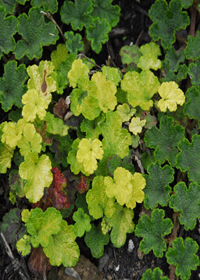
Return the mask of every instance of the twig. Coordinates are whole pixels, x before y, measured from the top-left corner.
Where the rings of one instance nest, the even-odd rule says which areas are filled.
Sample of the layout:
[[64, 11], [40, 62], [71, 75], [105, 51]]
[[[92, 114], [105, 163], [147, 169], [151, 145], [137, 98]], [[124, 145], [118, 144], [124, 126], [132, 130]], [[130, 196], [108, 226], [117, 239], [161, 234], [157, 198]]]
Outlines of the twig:
[[66, 39], [61, 29], [54, 19], [50, 12], [47, 12], [47, 13], [43, 11], [40, 11], [40, 13], [41, 13], [51, 20], [56, 26], [60, 33], [64, 41], [65, 44], [66, 40]]
[[81, 58], [82, 56], [86, 58], [87, 60], [98, 68], [100, 69], [102, 68], [87, 57], [87, 56], [82, 53], [80, 53], [79, 55], [78, 53], [78, 58], [82, 59]]

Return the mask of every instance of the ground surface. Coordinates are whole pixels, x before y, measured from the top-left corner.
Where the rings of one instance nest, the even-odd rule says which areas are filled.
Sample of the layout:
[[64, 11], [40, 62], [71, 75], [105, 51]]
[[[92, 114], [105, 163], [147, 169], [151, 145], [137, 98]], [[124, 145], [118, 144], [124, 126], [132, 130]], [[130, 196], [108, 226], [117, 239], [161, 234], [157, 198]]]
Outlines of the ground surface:
[[[133, 234], [127, 234], [127, 240], [125, 245], [119, 249], [115, 248], [110, 244], [105, 247], [105, 252], [102, 258], [99, 260], [92, 258], [89, 250], [84, 244], [83, 240], [79, 240], [81, 251], [81, 257], [74, 269], [78, 274], [82, 280], [139, 280], [142, 278], [142, 274], [149, 268], [160, 267], [167, 277], [169, 274], [169, 266], [166, 261], [165, 257], [159, 259], [155, 257], [152, 251], [147, 255], [140, 252], [139, 247], [140, 239]], [[131, 43], [141, 45], [149, 42], [151, 39], [148, 33], [148, 29], [151, 23], [147, 13], [149, 9], [154, 1], [145, 1], [123, 0], [119, 1], [115, 0], [113, 4], [119, 4], [121, 8], [121, 18], [117, 27], [111, 32], [109, 41], [103, 48], [102, 52], [98, 55], [92, 52], [89, 53], [88, 56], [94, 58], [97, 64], [102, 65], [108, 59], [108, 55], [110, 55], [112, 64], [120, 68], [121, 66], [121, 62], [119, 52], [122, 46], [127, 45]], [[0, 180], [0, 222], [2, 221], [2, 217], [8, 212], [12, 206], [8, 199], [8, 191], [9, 189], [6, 175], [1, 175]], [[51, 280], [55, 279], [60, 280], [71, 280], [75, 279], [71, 276], [67, 276], [63, 267], [59, 268], [55, 267], [50, 270], [47, 279]], [[192, 237], [200, 246], [200, 237], [197, 224], [195, 229], [187, 232], [180, 228], [179, 235], [185, 239], [188, 236]], [[4, 251], [0, 249], [0, 280], [4, 272], [10, 261]], [[200, 266], [196, 271], [192, 273], [190, 280], [196, 280], [200, 279]], [[139, 215], [141, 215], [142, 210], [142, 206], [138, 206], [135, 212], [134, 222], [136, 223]], [[11, 269], [10, 275], [5, 275], [7, 279], [19, 279]], [[7, 116], [1, 109], [0, 114], [1, 122], [6, 120]], [[132, 252], [128, 252], [128, 243], [132, 240], [134, 247]], [[200, 259], [200, 249], [197, 253]], [[75, 274], [76, 279], [79, 277]], [[40, 279], [46, 279], [41, 277], [40, 277]]]

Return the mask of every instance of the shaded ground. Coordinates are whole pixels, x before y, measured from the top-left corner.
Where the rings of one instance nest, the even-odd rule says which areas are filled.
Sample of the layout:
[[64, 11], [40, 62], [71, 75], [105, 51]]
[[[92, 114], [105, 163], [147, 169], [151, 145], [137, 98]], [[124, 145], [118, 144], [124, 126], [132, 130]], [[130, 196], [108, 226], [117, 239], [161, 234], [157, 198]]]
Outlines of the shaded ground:
[[[92, 258], [89, 250], [84, 244], [82, 239], [79, 240], [82, 257], [74, 269], [78, 274], [82, 280], [140, 280], [146, 269], [151, 268], [160, 267], [167, 277], [169, 274], [169, 266], [166, 261], [165, 257], [161, 258], [156, 258], [152, 252], [147, 255], [142, 254], [139, 249], [139, 245], [140, 239], [133, 234], [127, 234], [127, 240], [125, 245], [119, 249], [115, 248], [110, 244], [105, 247], [105, 255], [99, 260]], [[98, 55], [91, 51], [87, 56], [94, 58], [97, 64], [102, 65], [108, 58], [108, 54], [111, 58], [111, 65], [121, 68], [121, 62], [119, 52], [122, 46], [127, 45], [131, 43], [141, 45], [149, 42], [151, 39], [148, 33], [148, 29], [151, 23], [147, 13], [149, 9], [154, 1], [141, 1], [125, 0], [117, 1], [117, 0], [112, 3], [117, 4], [121, 7], [121, 19], [118, 25], [110, 34], [110, 40], [103, 48], [102, 52]], [[8, 200], [9, 187], [6, 175], [1, 175], [0, 180], [0, 222], [7, 211], [8, 213], [12, 205]], [[67, 276], [63, 267], [53, 267], [47, 276], [49, 280], [58, 279], [71, 280], [76, 279], [70, 276]], [[197, 224], [194, 230], [185, 232], [182, 226], [179, 230], [179, 235], [185, 239], [188, 236], [192, 238], [200, 245], [200, 237]], [[9, 259], [1, 247], [0, 254], [0, 279], [3, 279], [3, 273], [10, 263]], [[9, 273], [5, 275], [5, 279], [20, 279], [11, 269]], [[200, 279], [200, 266], [196, 271], [192, 273], [190, 280], [196, 279]], [[134, 222], [136, 223], [142, 209], [139, 205], [135, 212]], [[8, 114], [0, 110], [0, 114], [1, 122], [6, 120]], [[133, 242], [134, 247], [131, 252], [127, 251], [129, 242]], [[44, 56], [49, 57], [51, 49], [47, 48], [47, 52]], [[170, 219], [170, 211], [165, 211]], [[198, 255], [200, 259], [200, 249]], [[29, 259], [25, 257], [25, 262]], [[14, 251], [15, 256], [19, 257]], [[46, 279], [41, 276], [40, 279]], [[37, 279], [33, 277], [32, 279]]]

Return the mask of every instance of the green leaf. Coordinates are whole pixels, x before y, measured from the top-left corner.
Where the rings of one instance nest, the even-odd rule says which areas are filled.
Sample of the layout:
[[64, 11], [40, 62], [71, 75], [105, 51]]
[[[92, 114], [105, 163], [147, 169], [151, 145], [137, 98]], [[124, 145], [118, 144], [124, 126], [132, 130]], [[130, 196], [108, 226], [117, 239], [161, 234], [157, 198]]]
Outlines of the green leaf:
[[124, 46], [120, 49], [120, 53], [119, 53], [121, 57], [122, 63], [125, 64], [129, 64], [134, 63], [136, 66], [139, 61], [140, 56], [142, 55], [140, 51], [138, 46], [136, 45], [132, 45], [130, 46]]
[[142, 45], [140, 48], [140, 53], [141, 51], [142, 55], [139, 59], [137, 66], [143, 70], [147, 70], [152, 69], [157, 70], [161, 68], [161, 61], [156, 57], [161, 55], [161, 51], [159, 45], [155, 44], [154, 42], [150, 42], [149, 44]]
[[143, 273], [142, 278], [141, 280], [169, 280], [169, 278], [165, 276], [163, 276], [163, 271], [158, 267], [157, 267], [152, 271], [150, 268], [145, 271], [145, 273]]
[[58, 8], [58, 4], [57, 0], [31, 0], [31, 2], [32, 6], [36, 7], [40, 7], [42, 6], [45, 12], [49, 12], [48, 11], [52, 13], [53, 14], [57, 12]]
[[118, 167], [122, 167], [129, 171], [133, 174], [135, 173], [134, 165], [132, 163], [131, 155], [124, 157], [123, 161], [118, 155], [114, 155], [112, 156], [108, 159], [108, 160], [107, 164], [109, 169], [110, 176], [113, 176], [114, 172], [114, 170]]
[[86, 230], [87, 232], [91, 230], [91, 226], [90, 221], [91, 221], [90, 217], [86, 214], [82, 208], [78, 208], [78, 209], [73, 215], [73, 220], [77, 222], [74, 225], [75, 234], [79, 237], [82, 237], [84, 234]]
[[117, 24], [119, 20], [120, 16], [120, 7], [116, 5], [115, 6], [111, 5], [112, 0], [93, 0], [93, 9], [91, 13], [91, 15], [94, 19], [95, 18], [97, 17], [101, 19], [105, 18], [108, 22], [111, 27], [115, 27]]
[[180, 30], [181, 29], [185, 29], [187, 25], [189, 25], [190, 21], [189, 17], [186, 11], [182, 12], [182, 1], [180, 0], [172, 0], [169, 4], [169, 8], [166, 0], [157, 0], [151, 7], [149, 11], [149, 15], [153, 23], [150, 27], [150, 34], [155, 42], [156, 41], [160, 39], [161, 39], [161, 43], [164, 49], [172, 47], [171, 46], [175, 41], [175, 32]]
[[17, 62], [15, 61], [9, 61], [5, 66], [4, 70], [4, 74], [2, 78], [0, 78], [0, 103], [2, 103], [2, 109], [6, 112], [11, 109], [14, 104], [18, 107], [22, 107], [22, 103], [21, 100], [27, 89], [27, 86], [25, 85], [24, 84], [28, 77], [28, 75], [24, 64], [21, 64], [18, 68], [17, 66]]
[[126, 207], [124, 208], [118, 204], [116, 205], [116, 209], [114, 213], [111, 218], [106, 217], [105, 220], [107, 224], [108, 222], [109, 227], [112, 227], [110, 238], [111, 238], [111, 241], [116, 248], [119, 248], [125, 244], [126, 240], [126, 234], [128, 233], [132, 233], [134, 229], [134, 225], [133, 220], [134, 213], [132, 209], [127, 209]]
[[191, 143], [185, 138], [179, 143], [178, 148], [179, 148], [181, 152], [176, 156], [176, 167], [180, 169], [183, 173], [184, 172], [188, 171], [188, 176], [190, 181], [193, 181], [200, 185], [200, 173], [199, 166], [200, 156], [198, 152], [200, 144], [200, 135], [193, 135], [192, 137], [192, 141]]
[[143, 175], [146, 181], [146, 185], [144, 191], [145, 195], [144, 204], [147, 209], [151, 208], [152, 209], [156, 208], [158, 204], [162, 205], [163, 206], [167, 206], [170, 197], [171, 187], [168, 185], [173, 181], [174, 177], [174, 170], [171, 166], [167, 165], [166, 165], [162, 168], [158, 162], [149, 165], [147, 169], [149, 175]]
[[188, 73], [190, 76], [192, 85], [196, 86], [200, 86], [200, 60], [196, 60], [198, 61], [195, 61], [195, 63], [190, 63], [188, 69]]
[[14, 250], [16, 243], [26, 232], [25, 226], [23, 224], [22, 226], [21, 217], [21, 210], [18, 208], [13, 208], [7, 213], [3, 216], [3, 221], [1, 224], [1, 230], [6, 237], [6, 241], [10, 244]]
[[169, 248], [166, 254], [168, 264], [172, 264], [176, 266], [176, 268], [175, 273], [177, 277], [180, 276], [182, 280], [189, 280], [189, 279], [191, 275], [191, 270], [196, 270], [200, 262], [199, 263], [199, 258], [194, 254], [197, 252], [199, 247], [197, 243], [191, 238], [187, 237], [184, 243], [182, 237], [178, 237], [173, 241], [172, 246], [174, 248]]
[[102, 48], [102, 43], [106, 43], [109, 39], [108, 34], [111, 30], [111, 27], [106, 19], [102, 18], [103, 19], [97, 18], [95, 19], [94, 19], [91, 25], [86, 29], [87, 39], [91, 41], [91, 46], [92, 48], [97, 54], [100, 53], [100, 52]]
[[105, 114], [101, 113], [98, 117], [93, 120], [89, 120], [84, 118], [80, 126], [81, 131], [86, 133], [86, 138], [94, 140], [94, 139], [98, 139], [98, 138], [101, 133], [101, 129], [100, 124], [104, 122], [105, 120]]
[[58, 44], [57, 47], [57, 49], [52, 52], [51, 53], [51, 60], [54, 66], [54, 69], [57, 70], [59, 69], [60, 64], [64, 61], [65, 61], [68, 56], [68, 52], [66, 48], [65, 44]]
[[31, 239], [30, 236], [26, 235], [24, 235], [23, 238], [22, 238], [16, 243], [16, 247], [18, 251], [19, 252], [23, 255], [21, 256], [25, 256], [27, 255], [31, 252], [30, 239]]
[[200, 189], [200, 185], [199, 185], [195, 183], [191, 183], [188, 189], [186, 186], [184, 182], [180, 182], [175, 186], [174, 190], [175, 194], [170, 197], [169, 206], [174, 209], [175, 212], [181, 211], [180, 218], [180, 223], [185, 225], [184, 226], [185, 230], [194, 229], [194, 228], [196, 224], [196, 218], [200, 217], [200, 201], [199, 197]]
[[161, 258], [163, 257], [163, 251], [165, 251], [167, 247], [165, 241], [163, 237], [171, 232], [173, 225], [172, 221], [168, 218], [164, 219], [165, 214], [164, 210], [160, 209], [154, 209], [151, 214], [151, 218], [145, 214], [140, 218], [138, 223], [136, 227], [135, 234], [140, 237], [143, 237], [143, 239], [140, 243], [140, 250], [146, 254], [147, 254], [152, 250], [156, 257]]
[[75, 30], [79, 29], [81, 31], [85, 25], [86, 28], [87, 27], [91, 24], [92, 20], [90, 13], [92, 10], [92, 1], [90, 0], [75, 0], [75, 3], [72, 2], [67, 0], [68, 1], [65, 1], [62, 7], [60, 12], [62, 21], [63, 22], [67, 24], [70, 23], [72, 27], [73, 30]]
[[78, 33], [74, 34], [74, 32], [72, 31], [67, 31], [69, 32], [65, 32], [64, 35], [67, 41], [66, 42], [66, 47], [69, 52], [77, 54], [79, 51], [83, 51], [84, 47], [84, 43], [83, 43], [81, 35]]
[[[2, 57], [3, 53], [7, 54], [15, 49], [16, 43], [13, 37], [13, 36], [18, 30], [18, 26], [17, 18], [14, 16], [10, 16], [6, 17], [6, 13], [4, 7], [0, 6], [0, 27], [1, 25], [0, 34], [0, 58]], [[7, 7], [11, 6], [7, 4]], [[9, 12], [12, 13], [12, 12], [13, 11]], [[13, 9], [14, 11], [14, 6]]]
[[184, 135], [184, 129], [182, 126], [178, 125], [174, 125], [174, 121], [172, 117], [164, 116], [163, 116], [160, 121], [160, 129], [159, 129], [155, 126], [150, 130], [146, 131], [144, 141], [145, 139], [146, 146], [150, 147], [155, 149], [154, 155], [156, 159], [163, 163], [164, 163], [166, 159], [172, 166], [175, 166], [175, 158], [178, 153], [178, 149], [176, 148], [180, 140], [183, 139]]
[[6, 9], [6, 14], [13, 14], [15, 9], [17, 5], [21, 4], [23, 5], [25, 4], [27, 0], [17, 0], [3, 1], [3, 0], [0, 2], [0, 6], [4, 7], [5, 11]]
[[76, 236], [73, 225], [68, 225], [66, 221], [62, 220], [61, 223], [61, 229], [57, 234], [53, 234], [53, 235], [48, 246], [47, 247], [43, 249], [45, 254], [49, 259], [50, 264], [54, 266], [59, 266], [62, 264], [66, 267], [70, 267], [75, 266], [78, 261], [80, 254], [79, 248], [76, 242], [75, 243]]
[[187, 101], [184, 106], [184, 113], [188, 115], [191, 119], [193, 118], [197, 118], [200, 123], [200, 109], [199, 111], [200, 105], [200, 87], [197, 87], [193, 86], [189, 88], [186, 93]]
[[106, 194], [106, 187], [104, 183], [104, 177], [102, 176], [96, 176], [93, 180], [92, 185], [92, 189], [91, 189], [87, 192], [86, 199], [88, 206], [88, 208], [90, 215], [97, 219], [101, 218], [104, 215], [108, 217], [112, 216], [115, 210], [115, 206], [114, 203], [115, 199], [113, 198], [109, 198]]
[[18, 170], [15, 169], [11, 171], [9, 175], [9, 183], [12, 193], [16, 198], [16, 194], [19, 197], [23, 197], [25, 196], [24, 192], [24, 188], [26, 181], [22, 179], [19, 175]]
[[166, 55], [165, 56], [165, 61], [168, 61], [169, 63], [169, 71], [170, 71], [174, 72], [178, 70], [179, 65], [182, 61], [183, 63], [185, 59], [184, 53], [182, 52], [178, 53], [173, 46], [168, 50], [168, 51]]
[[182, 0], [183, 6], [186, 10], [189, 6], [191, 6], [193, 2], [193, 0]]
[[101, 69], [103, 73], [106, 77], [106, 79], [114, 82], [117, 87], [120, 81], [122, 76], [120, 71], [119, 70], [119, 69], [107, 66], [103, 66], [102, 69]]
[[148, 71], [142, 71], [139, 75], [136, 71], [128, 72], [124, 75], [122, 82], [121, 80], [121, 89], [128, 92], [128, 103], [134, 107], [139, 106], [144, 110], [148, 110], [153, 106], [153, 102], [151, 99], [156, 92], [157, 92], [160, 85], [158, 79], [151, 71], [147, 70]]
[[200, 43], [200, 33], [198, 30], [197, 33], [195, 37], [191, 36], [188, 36], [188, 42], [186, 47], [184, 51], [185, 54], [187, 59], [190, 59], [195, 60], [200, 58], [200, 52], [198, 47]]
[[49, 156], [43, 155], [38, 158], [38, 154], [35, 152], [32, 153], [27, 155], [24, 162], [20, 164], [19, 169], [19, 173], [22, 179], [28, 180], [27, 181], [24, 190], [26, 196], [29, 200], [30, 202], [35, 203], [41, 199], [44, 193], [44, 189], [45, 187], [49, 187], [52, 182], [53, 178], [53, 176], [51, 170], [51, 163], [48, 157]]
[[44, 17], [40, 12], [40, 9], [34, 7], [29, 10], [29, 17], [23, 12], [18, 18], [19, 25], [19, 29], [18, 33], [22, 36], [22, 40], [18, 41], [16, 46], [15, 53], [16, 59], [21, 59], [25, 54], [31, 61], [34, 57], [41, 58], [43, 49], [41, 48], [45, 45], [46, 46], [51, 44], [55, 44], [59, 37], [58, 35], [58, 31], [55, 25], [51, 21], [45, 24]]
[[46, 131], [50, 133], [55, 135], [57, 134], [61, 136], [64, 136], [68, 134], [68, 130], [69, 128], [68, 126], [64, 124], [63, 120], [62, 120], [59, 118], [55, 118], [54, 115], [48, 112], [47, 113], [44, 120], [46, 121], [47, 125]]
[[103, 255], [104, 251], [104, 245], [107, 245], [109, 242], [109, 234], [103, 234], [101, 230], [101, 226], [100, 224], [96, 227], [93, 223], [90, 231], [86, 233], [84, 240], [87, 246], [90, 248], [92, 256], [95, 258], [99, 258]]

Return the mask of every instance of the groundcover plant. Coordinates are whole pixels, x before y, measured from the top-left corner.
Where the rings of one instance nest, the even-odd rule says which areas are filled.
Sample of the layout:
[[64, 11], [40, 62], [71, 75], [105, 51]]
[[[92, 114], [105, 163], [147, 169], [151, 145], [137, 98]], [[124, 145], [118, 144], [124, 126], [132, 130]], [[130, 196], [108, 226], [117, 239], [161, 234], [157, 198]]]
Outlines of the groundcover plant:
[[[200, 262], [196, 253], [199, 247], [196, 241], [188, 237], [184, 239], [178, 236], [180, 224], [187, 231], [195, 228], [200, 212], [200, 137], [199, 132], [200, 110], [200, 32], [195, 30], [195, 17], [198, 12], [198, 3], [188, 0], [156, 0], [149, 11], [149, 15], [153, 23], [150, 27], [151, 42], [140, 47], [134, 45], [121, 47], [120, 53], [123, 69], [114, 68], [107, 65], [101, 67], [85, 55], [90, 48], [97, 53], [101, 52], [102, 44], [108, 41], [108, 32], [119, 22], [120, 8], [111, 4], [112, 0], [87, 0], [63, 1], [63, 5], [58, 7], [58, 1], [10, 0], [0, 2], [0, 57], [4, 64], [4, 73], [0, 80], [0, 101], [5, 112], [9, 112], [8, 120], [0, 124], [0, 173], [9, 175], [10, 192], [8, 196], [14, 207], [2, 218], [1, 231], [6, 234], [8, 243], [24, 256], [30, 254], [30, 267], [34, 258], [40, 258], [40, 266], [33, 268], [40, 274], [42, 265], [46, 261], [55, 266], [74, 267], [81, 253], [75, 239], [82, 236], [93, 257], [100, 258], [103, 254], [105, 245], [112, 242], [115, 247], [119, 248], [125, 244], [127, 233], [133, 233], [142, 238], [139, 249], [146, 254], [152, 250], [156, 257], [160, 258], [165, 255], [170, 268], [170, 275], [164, 277], [161, 269], [148, 270], [143, 274], [142, 279], [189, 279], [192, 270], [196, 270]], [[151, 217], [145, 214], [139, 218], [136, 225], [133, 223], [134, 209], [141, 203], [151, 211]], [[49, 60], [41, 60], [44, 46], [56, 45]], [[71, 24], [64, 35], [54, 18], [55, 13], [63, 24]], [[176, 32], [187, 28], [190, 34], [186, 39]], [[165, 212], [167, 206], [173, 211], [173, 219], [167, 216]], [[182, 46], [177, 50], [176, 40], [182, 41]], [[29, 201], [28, 208], [24, 209], [23, 200]], [[82, 60], [79, 53], [84, 50], [85, 56]], [[64, 43], [58, 42], [59, 34]]]

